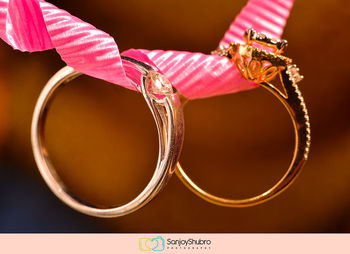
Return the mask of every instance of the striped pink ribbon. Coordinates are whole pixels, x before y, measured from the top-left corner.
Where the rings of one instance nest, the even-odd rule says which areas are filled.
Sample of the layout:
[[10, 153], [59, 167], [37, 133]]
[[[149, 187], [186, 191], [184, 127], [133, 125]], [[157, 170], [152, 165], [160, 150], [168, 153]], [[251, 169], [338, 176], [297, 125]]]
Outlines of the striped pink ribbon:
[[[0, 0], [0, 37], [15, 49], [32, 52], [55, 48], [64, 62], [78, 71], [91, 76], [131, 89], [135, 89], [125, 74], [128, 70], [124, 68], [117, 45], [111, 36], [61, 9], [43, 0]], [[121, 54], [145, 61], [157, 67], [183, 95], [191, 99], [207, 97], [241, 91], [255, 87], [255, 85], [246, 81], [228, 59], [219, 56], [188, 52], [153, 50], [137, 50], [131, 49]], [[276, 38], [280, 38], [294, 0], [250, 0], [233, 22], [219, 45], [226, 45], [232, 42], [242, 42], [244, 31], [248, 28], [253, 28], [258, 31], [266, 33]]]

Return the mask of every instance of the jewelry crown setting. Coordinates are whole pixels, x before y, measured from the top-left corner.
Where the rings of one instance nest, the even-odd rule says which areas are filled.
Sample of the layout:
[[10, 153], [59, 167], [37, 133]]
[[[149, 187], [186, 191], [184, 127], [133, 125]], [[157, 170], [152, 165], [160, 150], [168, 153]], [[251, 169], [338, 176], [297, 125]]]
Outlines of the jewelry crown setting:
[[274, 79], [279, 72], [285, 69], [290, 78], [291, 81], [296, 82], [300, 82], [303, 78], [303, 76], [299, 74], [299, 68], [292, 64], [292, 60], [289, 58], [281, 55], [287, 45], [287, 40], [276, 40], [264, 34], [256, 32], [254, 29], [248, 29], [245, 33], [246, 44], [232, 43], [227, 47], [220, 47], [211, 53], [221, 56], [225, 56], [234, 61], [238, 69], [245, 78], [258, 83], [263, 82], [268, 82]]

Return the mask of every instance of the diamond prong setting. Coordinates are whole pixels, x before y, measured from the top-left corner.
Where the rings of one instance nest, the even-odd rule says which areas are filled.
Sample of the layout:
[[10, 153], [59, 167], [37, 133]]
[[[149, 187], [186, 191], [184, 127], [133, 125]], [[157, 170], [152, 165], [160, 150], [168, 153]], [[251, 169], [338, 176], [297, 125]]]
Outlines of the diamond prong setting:
[[297, 83], [301, 81], [304, 77], [304, 76], [299, 73], [299, 69], [294, 63], [293, 65], [289, 65], [287, 68], [286, 72], [289, 76], [290, 80]]

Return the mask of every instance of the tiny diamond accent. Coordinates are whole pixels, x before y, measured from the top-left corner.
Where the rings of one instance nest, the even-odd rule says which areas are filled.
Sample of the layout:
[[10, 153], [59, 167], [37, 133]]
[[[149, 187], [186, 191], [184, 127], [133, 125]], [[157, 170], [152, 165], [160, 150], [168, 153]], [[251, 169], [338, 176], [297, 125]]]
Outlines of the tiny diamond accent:
[[290, 77], [290, 79], [296, 82], [300, 82], [304, 77], [299, 73], [299, 68], [295, 65], [289, 65], [287, 68], [287, 73]]

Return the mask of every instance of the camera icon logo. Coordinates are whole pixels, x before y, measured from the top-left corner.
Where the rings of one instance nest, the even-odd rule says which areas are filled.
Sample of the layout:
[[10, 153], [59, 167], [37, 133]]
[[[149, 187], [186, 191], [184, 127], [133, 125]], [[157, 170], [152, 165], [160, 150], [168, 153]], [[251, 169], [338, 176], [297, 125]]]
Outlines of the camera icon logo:
[[140, 238], [139, 241], [139, 249], [142, 251], [163, 251], [165, 248], [165, 241], [163, 237], [159, 236], [158, 236], [154, 238]]

